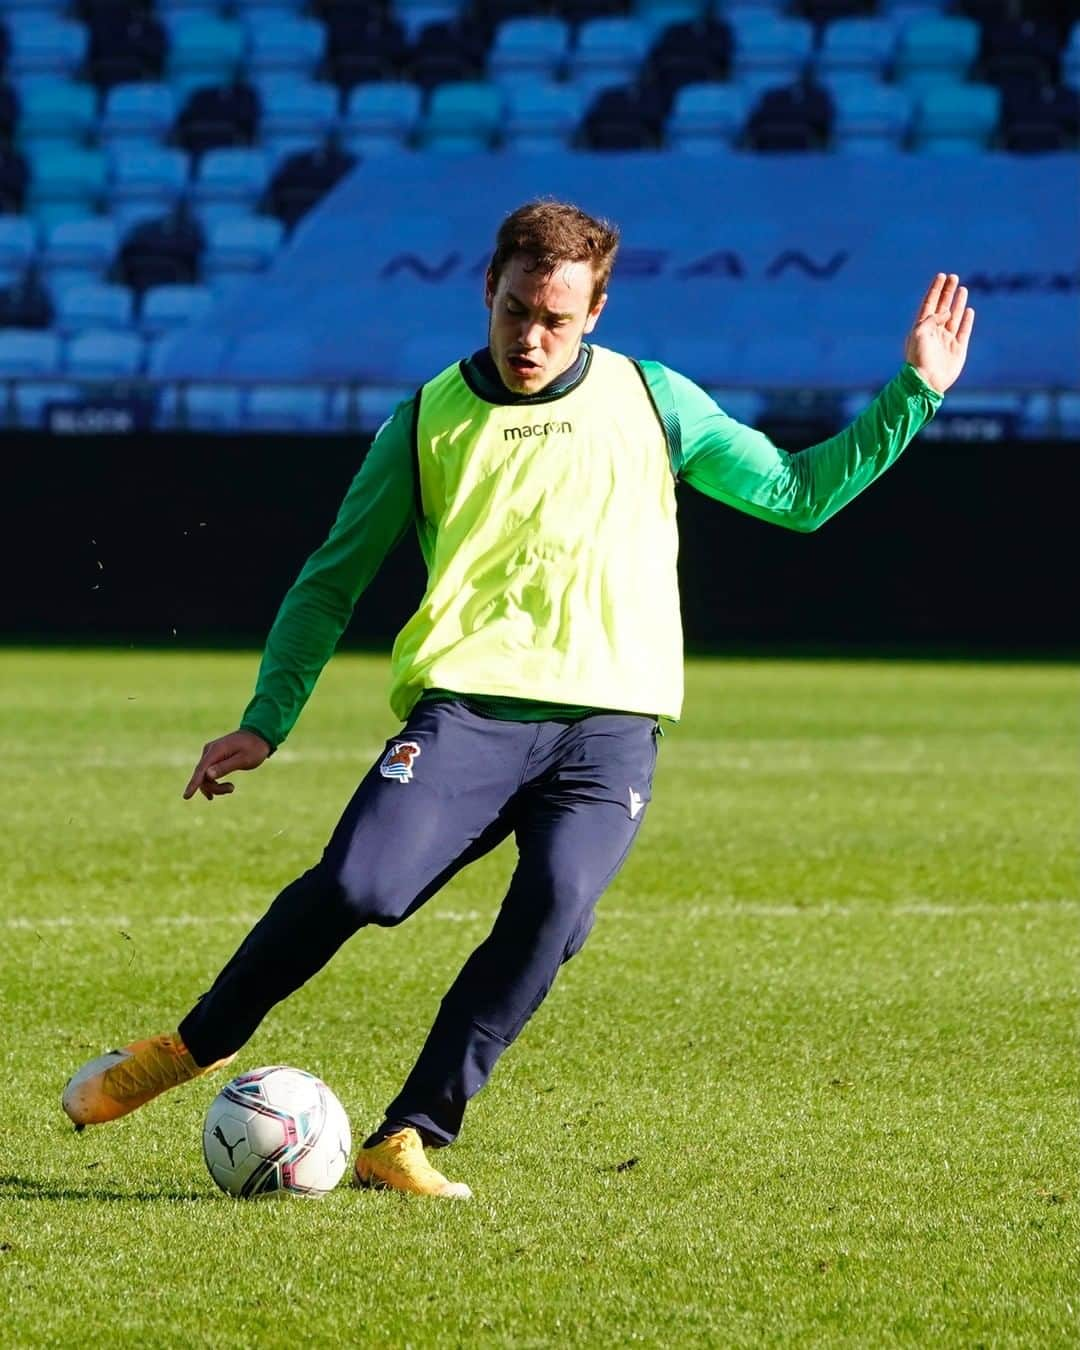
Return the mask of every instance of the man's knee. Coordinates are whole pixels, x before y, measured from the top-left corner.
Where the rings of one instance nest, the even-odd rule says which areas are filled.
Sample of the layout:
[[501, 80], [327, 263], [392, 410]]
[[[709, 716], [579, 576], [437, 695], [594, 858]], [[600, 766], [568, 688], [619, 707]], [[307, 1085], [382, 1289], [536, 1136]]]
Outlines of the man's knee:
[[351, 864], [348, 860], [336, 870], [335, 883], [341, 902], [351, 915], [356, 926], [371, 924], [388, 927], [400, 924], [408, 914], [411, 897], [404, 894], [401, 886], [387, 883], [378, 874], [378, 870], [358, 864]]

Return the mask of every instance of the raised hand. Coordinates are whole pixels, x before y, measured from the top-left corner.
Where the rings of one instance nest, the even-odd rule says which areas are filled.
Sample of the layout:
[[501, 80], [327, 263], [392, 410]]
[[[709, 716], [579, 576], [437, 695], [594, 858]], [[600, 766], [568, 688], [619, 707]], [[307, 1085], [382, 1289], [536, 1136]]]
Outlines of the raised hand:
[[183, 793], [184, 800], [188, 800], [198, 791], [211, 802], [216, 796], [231, 794], [234, 789], [234, 784], [218, 781], [224, 776], [239, 770], [254, 769], [264, 762], [270, 752], [270, 746], [263, 738], [251, 732], [239, 730], [205, 745], [200, 759]]
[[968, 288], [959, 285], [958, 275], [938, 273], [931, 283], [918, 310], [914, 324], [906, 339], [904, 352], [905, 360], [915, 367], [924, 381], [939, 392], [943, 393], [958, 379], [966, 360], [968, 344], [975, 317], [975, 309], [967, 307]]

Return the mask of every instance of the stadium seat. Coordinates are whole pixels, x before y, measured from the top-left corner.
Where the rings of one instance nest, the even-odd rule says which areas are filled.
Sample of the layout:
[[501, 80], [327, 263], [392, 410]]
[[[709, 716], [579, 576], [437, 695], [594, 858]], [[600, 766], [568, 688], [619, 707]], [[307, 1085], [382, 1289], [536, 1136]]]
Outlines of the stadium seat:
[[191, 192], [191, 199], [199, 217], [207, 224], [215, 220], [251, 213], [266, 187], [270, 173], [270, 160], [265, 151], [257, 148], [213, 149], [202, 156]]
[[102, 203], [107, 175], [106, 159], [101, 151], [75, 147], [45, 146], [30, 151], [30, 176], [28, 210], [44, 224], [50, 224], [60, 220], [78, 218], [94, 213]]
[[890, 66], [898, 35], [893, 25], [883, 18], [861, 16], [838, 19], [826, 27], [816, 65], [818, 77], [825, 80], [834, 75], [860, 74], [883, 79]]
[[1000, 142], [1006, 150], [1021, 153], [1043, 153], [1075, 147], [1080, 133], [1080, 93], [1064, 85], [1034, 87], [1022, 84], [1009, 86], [1004, 90]]
[[733, 75], [736, 80], [756, 93], [766, 88], [794, 83], [801, 77], [807, 67], [813, 47], [813, 27], [807, 20], [776, 15], [764, 10], [760, 13], [737, 17], [729, 12], [726, 16], [734, 34]]
[[172, 126], [176, 113], [172, 89], [161, 83], [139, 82], [115, 84], [108, 92], [101, 122], [101, 138], [111, 146], [154, 144], [162, 142]]
[[126, 286], [101, 283], [91, 283], [68, 288], [55, 297], [58, 330], [67, 334], [90, 328], [105, 328], [123, 331], [131, 326], [133, 315], [133, 294]]
[[30, 175], [30, 170], [23, 155], [15, 149], [0, 146], [0, 212], [19, 212], [23, 210], [25, 197]]
[[666, 126], [666, 139], [669, 147], [678, 152], [708, 155], [736, 143], [741, 135], [748, 115], [748, 98], [745, 90], [734, 84], [689, 84], [679, 90]]
[[1062, 80], [1069, 87], [1080, 92], [1080, 20], [1077, 20], [1071, 28], [1066, 46], [1062, 56]]
[[20, 277], [36, 254], [37, 236], [33, 222], [24, 216], [0, 216], [0, 285], [7, 286]]
[[487, 62], [490, 37], [488, 30], [473, 20], [461, 17], [448, 21], [426, 24], [417, 34], [406, 63], [410, 79], [425, 91], [445, 83], [481, 80]]
[[490, 148], [500, 124], [502, 112], [502, 95], [493, 85], [475, 82], [443, 84], [433, 91], [427, 113], [421, 123], [419, 131], [420, 144], [426, 148], [441, 151], [477, 151]]
[[759, 151], [806, 151], [824, 148], [828, 141], [833, 117], [833, 103], [827, 91], [809, 82], [801, 82], [788, 86], [766, 90], [755, 104], [745, 129], [745, 138], [748, 145]]
[[205, 86], [192, 91], [186, 98], [177, 119], [173, 132], [175, 142], [193, 154], [201, 154], [210, 149], [248, 146], [253, 143], [259, 116], [259, 101], [255, 91], [248, 83], [239, 82], [230, 84]]
[[325, 139], [337, 121], [339, 96], [336, 86], [288, 77], [263, 87], [262, 102], [261, 139], [274, 163], [291, 153], [313, 147]]
[[579, 134], [583, 144], [596, 150], [641, 150], [654, 147], [658, 143], [663, 112], [647, 92], [634, 86], [601, 89], [592, 99], [582, 122]]
[[1053, 24], [1025, 19], [1009, 19], [984, 24], [978, 71], [982, 82], [998, 84], [1004, 88], [1019, 85], [1035, 89], [1058, 84], [1062, 43]]
[[185, 92], [201, 85], [228, 84], [239, 72], [246, 45], [245, 32], [241, 24], [210, 16], [205, 17], [195, 15], [181, 18], [173, 25], [167, 61], [170, 84]]
[[237, 431], [242, 425], [242, 391], [235, 386], [219, 384], [193, 383], [171, 391], [171, 419], [166, 424], [203, 432]]
[[957, 83], [931, 87], [924, 90], [918, 101], [913, 131], [913, 148], [926, 152], [943, 153], [964, 153], [986, 148], [997, 126], [1001, 108], [1001, 92], [996, 86], [985, 84], [961, 84]]
[[87, 65], [90, 77], [99, 88], [108, 88], [115, 84], [158, 80], [162, 73], [167, 40], [163, 26], [154, 15], [126, 5], [90, 15], [90, 33]]
[[504, 122], [504, 143], [507, 149], [526, 153], [563, 151], [570, 143], [584, 114], [584, 98], [582, 92], [572, 85], [523, 82], [506, 89], [507, 109]]
[[214, 297], [208, 287], [197, 285], [164, 285], [148, 289], [143, 296], [139, 323], [143, 334], [150, 339], [157, 338], [185, 327], [205, 317], [213, 309]]
[[488, 66], [489, 79], [501, 85], [508, 86], [527, 80], [545, 83], [558, 78], [567, 54], [570, 40], [569, 27], [560, 19], [549, 16], [510, 19], [499, 26], [491, 51]]
[[92, 85], [66, 79], [44, 77], [24, 88], [21, 94], [18, 128], [19, 141], [25, 145], [57, 142], [72, 144], [85, 141], [97, 123], [97, 94]]
[[102, 281], [116, 254], [119, 243], [119, 234], [116, 223], [108, 217], [99, 216], [58, 223], [49, 230], [42, 256], [42, 271], [55, 296], [75, 286], [93, 285]]
[[173, 147], [157, 146], [125, 145], [112, 153], [109, 193], [109, 204], [122, 229], [137, 220], [152, 215], [164, 215], [183, 197], [187, 184], [189, 169], [188, 157], [183, 150]]
[[7, 144], [12, 140], [19, 116], [19, 101], [17, 93], [10, 84], [0, 82], [0, 144]]
[[733, 40], [731, 30], [725, 23], [710, 19], [675, 24], [662, 34], [649, 53], [644, 70], [644, 78], [667, 101], [668, 109], [676, 91], [689, 84], [705, 83], [726, 79], [730, 70]]
[[328, 419], [326, 390], [320, 387], [262, 385], [255, 387], [248, 393], [244, 409], [244, 423], [253, 430], [275, 431], [324, 430]]
[[897, 79], [915, 91], [934, 84], [949, 83], [964, 79], [970, 71], [979, 49], [981, 30], [973, 20], [959, 16], [934, 16], [915, 19], [906, 25], [900, 33], [895, 60], [895, 74]]
[[10, 44], [8, 72], [18, 80], [23, 77], [37, 75], [74, 76], [83, 63], [88, 47], [88, 31], [82, 24], [51, 15], [25, 13], [9, 14], [6, 21]]
[[204, 243], [204, 236], [200, 224], [181, 208], [161, 217], [140, 221], [130, 228], [124, 237], [114, 270], [117, 277], [138, 292], [160, 285], [195, 283], [199, 278], [199, 263]]
[[285, 230], [280, 220], [270, 216], [253, 216], [218, 221], [209, 227], [207, 247], [203, 260], [204, 272], [209, 282], [213, 283], [224, 274], [249, 273], [261, 271], [268, 267], [284, 242]]
[[408, 39], [413, 41], [426, 25], [434, 23], [451, 23], [460, 17], [466, 8], [465, 0], [396, 0], [393, 9], [395, 19], [401, 24]]
[[348, 7], [334, 6], [327, 15], [328, 47], [326, 66], [330, 78], [343, 89], [350, 89], [362, 82], [396, 78], [406, 51], [406, 42], [402, 26], [393, 18], [377, 10], [356, 11]]
[[419, 122], [421, 111], [421, 94], [418, 87], [408, 82], [389, 81], [357, 85], [349, 94], [340, 129], [346, 149], [357, 155], [376, 154], [399, 150], [408, 142]]
[[49, 375], [57, 373], [60, 369], [61, 341], [56, 333], [4, 328], [0, 330], [0, 379]]
[[143, 363], [144, 348], [142, 340], [137, 333], [102, 330], [83, 331], [68, 342], [65, 354], [65, 370], [71, 377], [84, 380], [114, 379], [137, 376]]
[[291, 155], [276, 168], [266, 193], [265, 208], [280, 219], [290, 229], [353, 168], [356, 161], [354, 155], [332, 144], [312, 150]]
[[898, 86], [875, 83], [835, 84], [831, 90], [835, 109], [833, 127], [834, 149], [850, 153], [880, 153], [900, 149], [905, 141], [913, 116], [912, 99], [908, 91]]
[[285, 72], [304, 77], [312, 77], [323, 59], [328, 35], [323, 25], [314, 18], [268, 14], [255, 14], [249, 24], [250, 50], [247, 64], [250, 75], [256, 78], [272, 73]]
[[637, 19], [617, 17], [592, 19], [584, 21], [579, 30], [576, 44], [568, 59], [567, 72], [570, 78], [588, 97], [602, 89], [630, 83], [635, 80], [646, 55], [649, 43], [648, 31]]
[[673, 26], [704, 21], [711, 7], [706, 0], [633, 0], [632, 15], [645, 29], [652, 39], [658, 37]]

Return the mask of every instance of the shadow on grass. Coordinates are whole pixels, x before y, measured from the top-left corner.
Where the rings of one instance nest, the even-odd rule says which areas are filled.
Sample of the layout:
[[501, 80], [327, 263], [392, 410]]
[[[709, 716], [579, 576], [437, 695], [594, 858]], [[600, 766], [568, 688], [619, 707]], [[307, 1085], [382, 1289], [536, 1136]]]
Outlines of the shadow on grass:
[[154, 1190], [125, 1190], [113, 1189], [105, 1185], [84, 1188], [76, 1186], [45, 1182], [32, 1178], [0, 1174], [0, 1198], [9, 1197], [27, 1200], [126, 1201], [206, 1202], [218, 1200], [215, 1195], [196, 1191], [165, 1188]]

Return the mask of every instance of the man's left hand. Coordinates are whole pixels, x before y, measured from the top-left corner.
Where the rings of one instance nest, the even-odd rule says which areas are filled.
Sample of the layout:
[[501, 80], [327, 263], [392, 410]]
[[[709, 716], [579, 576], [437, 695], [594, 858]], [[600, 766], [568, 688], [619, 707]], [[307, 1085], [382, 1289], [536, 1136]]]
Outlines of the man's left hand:
[[907, 337], [904, 352], [905, 360], [914, 366], [923, 380], [940, 393], [944, 393], [958, 378], [966, 361], [969, 340], [975, 317], [975, 309], [967, 307], [968, 288], [959, 285], [958, 275], [938, 273], [933, 279], [917, 313], [914, 325]]

